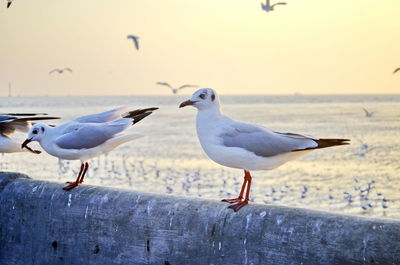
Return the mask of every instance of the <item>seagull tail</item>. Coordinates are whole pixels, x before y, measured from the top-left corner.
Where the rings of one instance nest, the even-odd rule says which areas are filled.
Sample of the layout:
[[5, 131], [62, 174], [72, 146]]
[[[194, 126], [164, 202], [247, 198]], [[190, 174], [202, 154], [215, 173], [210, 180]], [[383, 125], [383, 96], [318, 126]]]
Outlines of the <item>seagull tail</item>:
[[315, 149], [325, 148], [333, 146], [345, 145], [349, 145], [350, 143], [349, 144], [350, 139], [317, 139], [319, 140], [314, 140], [318, 145]]
[[137, 123], [138, 122], [146, 117], [151, 114], [152, 114], [153, 111], [159, 109], [156, 107], [152, 107], [154, 108], [139, 109], [132, 111], [127, 112], [123, 114], [122, 115], [123, 118], [129, 118], [133, 119], [133, 124]]

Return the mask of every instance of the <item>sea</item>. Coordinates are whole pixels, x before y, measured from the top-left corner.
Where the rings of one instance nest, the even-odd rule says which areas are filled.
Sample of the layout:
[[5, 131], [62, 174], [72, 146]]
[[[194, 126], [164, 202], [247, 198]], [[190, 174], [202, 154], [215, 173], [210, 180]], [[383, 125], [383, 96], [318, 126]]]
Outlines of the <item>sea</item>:
[[[370, 217], [400, 219], [400, 95], [293, 95], [220, 95], [223, 112], [235, 120], [262, 125], [275, 131], [308, 134], [322, 138], [351, 138], [351, 145], [334, 147], [315, 151], [297, 160], [291, 161], [276, 169], [269, 171], [254, 171], [251, 198], [253, 204], [279, 205]], [[123, 106], [133, 109], [148, 107], [160, 107], [153, 114], [130, 128], [130, 132], [141, 133], [143, 137], [120, 146], [110, 153], [88, 161], [90, 166], [83, 185], [95, 185], [177, 196], [205, 198], [215, 200], [237, 197], [243, 180], [243, 171], [218, 165], [208, 158], [201, 148], [196, 134], [195, 123], [196, 109], [189, 107], [178, 109], [179, 104], [190, 96], [131, 96], [0, 97], [0, 112], [43, 112], [63, 118], [47, 122], [56, 125], [83, 115], [96, 113]], [[44, 153], [37, 155], [26, 153], [0, 154], [0, 170], [25, 173], [34, 179], [63, 183], [74, 180], [80, 168], [80, 161], [63, 161]], [[26, 135], [17, 132], [12, 138], [22, 142]], [[38, 143], [31, 143], [31, 148], [40, 149]], [[368, 118], [363, 107], [373, 114]]]

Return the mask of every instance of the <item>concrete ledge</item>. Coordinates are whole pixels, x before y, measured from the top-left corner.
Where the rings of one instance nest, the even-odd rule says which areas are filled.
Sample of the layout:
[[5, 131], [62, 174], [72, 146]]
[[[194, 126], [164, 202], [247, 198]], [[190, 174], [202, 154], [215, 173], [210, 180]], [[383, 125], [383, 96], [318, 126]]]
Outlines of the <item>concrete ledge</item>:
[[251, 204], [237, 213], [227, 209], [227, 204], [222, 202], [142, 193], [83, 185], [69, 192], [62, 190], [62, 184], [36, 181], [15, 173], [0, 173], [0, 265], [55, 264], [159, 264], [163, 265], [210, 264], [268, 264], [279, 265], [302, 264], [306, 265], [317, 264], [374, 264], [395, 265], [400, 264], [400, 222], [393, 220], [381, 220], [339, 215], [291, 208]]

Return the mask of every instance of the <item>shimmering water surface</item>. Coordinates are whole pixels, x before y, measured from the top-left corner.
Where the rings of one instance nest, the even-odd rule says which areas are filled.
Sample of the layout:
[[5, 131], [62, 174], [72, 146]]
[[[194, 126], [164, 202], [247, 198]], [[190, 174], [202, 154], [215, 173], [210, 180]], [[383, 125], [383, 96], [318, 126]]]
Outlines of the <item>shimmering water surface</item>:
[[[307, 96], [303, 95], [281, 96], [222, 96], [221, 97], [224, 112], [233, 118], [241, 121], [259, 124], [277, 131], [303, 133], [321, 137], [351, 138], [352, 145], [318, 150], [298, 160], [292, 161], [272, 171], [261, 171], [253, 172], [252, 200], [256, 203], [276, 204], [351, 214], [400, 219], [400, 96], [386, 95]], [[0, 112], [45, 112], [62, 117], [61, 121], [51, 121], [55, 124], [83, 115], [102, 111], [119, 106], [127, 106], [133, 109], [156, 106], [161, 109], [129, 129], [147, 136], [121, 146], [111, 153], [92, 160], [84, 184], [123, 188], [156, 193], [163, 193], [193, 197], [203, 197], [218, 200], [237, 196], [240, 189], [243, 175], [241, 170], [225, 168], [209, 160], [203, 152], [198, 141], [195, 129], [195, 108], [178, 109], [178, 104], [188, 96], [130, 96], [116, 97], [23, 97], [1, 98]], [[61, 161], [45, 153], [38, 155], [27, 153], [1, 155], [0, 171], [18, 171], [27, 174], [36, 179], [62, 182], [74, 180], [79, 168], [79, 161]], [[365, 117], [363, 107], [375, 113], [372, 117]], [[13, 136], [22, 141], [25, 135], [20, 134]], [[35, 143], [30, 146], [40, 148]]]

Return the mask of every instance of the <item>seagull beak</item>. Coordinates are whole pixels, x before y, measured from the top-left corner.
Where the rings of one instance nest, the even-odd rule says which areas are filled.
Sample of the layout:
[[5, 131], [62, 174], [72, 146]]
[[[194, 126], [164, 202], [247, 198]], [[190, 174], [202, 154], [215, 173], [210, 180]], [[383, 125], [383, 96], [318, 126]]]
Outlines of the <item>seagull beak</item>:
[[182, 108], [186, 106], [193, 105], [197, 102], [195, 101], [188, 100], [183, 102], [182, 102], [179, 107], [180, 108]]
[[21, 148], [24, 149], [22, 148], [27, 148], [27, 144], [31, 142], [33, 140], [31, 139], [27, 139], [22, 143]]

